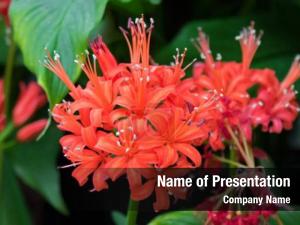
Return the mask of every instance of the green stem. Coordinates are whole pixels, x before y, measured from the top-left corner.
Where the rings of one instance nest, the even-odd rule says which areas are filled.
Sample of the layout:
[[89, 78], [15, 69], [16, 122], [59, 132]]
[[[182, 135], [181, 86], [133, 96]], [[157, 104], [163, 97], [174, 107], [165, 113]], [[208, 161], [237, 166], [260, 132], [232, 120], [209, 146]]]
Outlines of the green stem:
[[129, 201], [127, 213], [127, 225], [136, 225], [136, 222], [138, 214], [138, 207], [139, 203], [140, 202], [136, 201], [130, 199]]
[[3, 191], [2, 189], [3, 185], [3, 170], [4, 164], [3, 159], [4, 161], [4, 156], [5, 146], [3, 144], [4, 140], [13, 132], [14, 128], [13, 124], [12, 123], [8, 123], [5, 128], [0, 134], [0, 204], [2, 200], [1, 198]]
[[0, 137], [0, 144], [2, 144], [6, 138], [8, 138], [14, 130], [14, 126], [12, 122], [11, 122], [7, 124], [6, 125], [6, 126], [4, 130], [2, 132], [1, 130]]
[[11, 94], [13, 74], [14, 61], [15, 61], [16, 46], [15, 43], [12, 38], [12, 33], [8, 34], [9, 42], [9, 49], [7, 57], [6, 65], [4, 75], [4, 87], [5, 101], [6, 119], [8, 122], [11, 118], [11, 104], [10, 106], [11, 98]]
[[213, 157], [217, 160], [221, 162], [226, 163], [230, 165], [230, 168], [247, 168], [247, 166], [232, 160], [221, 157], [214, 155]]

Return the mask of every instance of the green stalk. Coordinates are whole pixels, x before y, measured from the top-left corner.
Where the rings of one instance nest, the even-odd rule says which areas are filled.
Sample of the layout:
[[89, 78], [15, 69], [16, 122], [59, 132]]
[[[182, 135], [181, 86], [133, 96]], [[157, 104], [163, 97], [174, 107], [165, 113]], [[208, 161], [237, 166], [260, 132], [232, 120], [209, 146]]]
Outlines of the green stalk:
[[129, 201], [127, 213], [127, 225], [136, 225], [136, 222], [138, 214], [138, 207], [139, 203], [140, 202], [136, 201], [130, 199]]
[[229, 165], [231, 169], [236, 168], [247, 168], [247, 166], [242, 164], [230, 159], [228, 159], [214, 155], [213, 157], [217, 160], [224, 163], [229, 164]]
[[8, 122], [11, 118], [11, 91], [12, 87], [13, 71], [14, 63], [15, 59], [16, 47], [15, 43], [12, 38], [12, 33], [8, 34], [9, 42], [9, 49], [7, 57], [6, 65], [4, 75], [4, 85], [5, 103], [5, 107], [6, 119]]
[[2, 188], [3, 186], [3, 177], [4, 159], [4, 154], [5, 146], [3, 144], [4, 140], [8, 137], [9, 137], [12, 132], [13, 132], [14, 128], [13, 124], [12, 123], [8, 123], [4, 130], [0, 133], [0, 202], [2, 201], [1, 197], [3, 192]]

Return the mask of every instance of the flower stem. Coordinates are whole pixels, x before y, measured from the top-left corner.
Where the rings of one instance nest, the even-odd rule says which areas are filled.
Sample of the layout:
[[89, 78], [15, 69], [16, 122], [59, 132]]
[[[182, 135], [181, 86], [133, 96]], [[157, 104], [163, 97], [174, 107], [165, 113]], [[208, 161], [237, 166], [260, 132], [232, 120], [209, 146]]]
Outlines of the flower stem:
[[138, 214], [138, 207], [139, 203], [140, 202], [136, 201], [130, 199], [129, 201], [127, 213], [127, 225], [136, 225], [136, 222]]
[[240, 142], [234, 133], [234, 132], [230, 126], [229, 124], [225, 124], [226, 127], [232, 139], [234, 144], [235, 144], [241, 155], [245, 161], [247, 165], [247, 166], [252, 168], [254, 167], [253, 162], [249, 158], [244, 151], [242, 146]]
[[9, 137], [14, 130], [14, 126], [12, 122], [9, 123], [5, 125], [7, 126], [4, 128], [5, 129], [1, 131], [0, 136], [0, 144], [2, 144], [7, 137]]
[[4, 75], [4, 89], [5, 101], [6, 119], [8, 122], [11, 118], [11, 104], [10, 106], [11, 98], [11, 91], [12, 87], [13, 71], [14, 63], [15, 59], [16, 47], [15, 43], [12, 38], [12, 34], [10, 33], [8, 34], [9, 42], [9, 49], [7, 57], [6, 65]]
[[14, 128], [13, 124], [12, 123], [8, 123], [5, 128], [0, 134], [0, 203], [2, 202], [3, 190], [3, 180], [4, 162], [4, 158], [5, 146], [3, 144], [4, 140], [13, 132]]
[[230, 165], [230, 168], [247, 168], [247, 166], [242, 164], [230, 159], [228, 159], [214, 155], [213, 157], [217, 160], [221, 162], [226, 163]]

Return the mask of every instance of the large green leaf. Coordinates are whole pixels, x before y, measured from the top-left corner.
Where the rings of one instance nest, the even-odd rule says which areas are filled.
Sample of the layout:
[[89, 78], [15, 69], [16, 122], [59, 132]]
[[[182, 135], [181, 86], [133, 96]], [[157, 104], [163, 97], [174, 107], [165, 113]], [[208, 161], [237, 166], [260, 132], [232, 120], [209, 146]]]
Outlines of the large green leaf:
[[10, 225], [14, 224], [19, 225], [30, 225], [31, 223], [28, 210], [27, 209], [17, 181], [12, 167], [11, 162], [7, 154], [4, 161], [3, 186], [1, 189], [4, 193], [0, 193], [1, 197], [0, 208], [0, 225]]
[[[300, 211], [281, 211], [277, 213], [279, 214], [278, 215], [282, 223], [282, 224], [287, 225], [295, 225], [300, 223]], [[278, 223], [275, 219], [271, 218], [270, 225], [278, 225]]]
[[206, 218], [205, 214], [201, 212], [191, 211], [176, 211], [174, 212], [166, 213], [158, 216], [152, 220], [149, 224], [150, 225], [199, 225], [204, 224]]
[[38, 141], [29, 143], [21, 144], [17, 146], [12, 150], [13, 162], [15, 170], [20, 178], [28, 185], [35, 190], [41, 194], [52, 206], [64, 214], [67, 211], [63, 200], [61, 194], [59, 176], [56, 164], [56, 159], [59, 147], [58, 144], [58, 140], [61, 134], [53, 125], [47, 131], [45, 135]]
[[99, 23], [103, 15], [107, 0], [90, 0], [86, 1], [78, 0], [22, 0], [14, 0], [10, 8], [10, 14], [14, 31], [14, 38], [23, 53], [25, 65], [38, 77], [38, 81], [45, 90], [48, 96], [51, 106], [60, 101], [66, 93], [66, 86], [61, 82], [52, 74], [45, 69], [39, 62], [43, 62], [45, 52], [44, 48], [46, 47], [51, 51], [55, 50], [60, 53], [62, 62], [68, 73], [73, 81], [77, 80], [81, 70], [74, 64], [74, 60], [75, 56], [83, 51], [87, 47], [89, 34]]
[[200, 58], [198, 52], [190, 41], [191, 38], [197, 38], [197, 28], [202, 27], [204, 31], [208, 34], [213, 54], [221, 53], [223, 60], [240, 61], [241, 57], [239, 43], [234, 40], [236, 35], [238, 34], [242, 27], [248, 26], [251, 20], [255, 21], [258, 30], [262, 29], [264, 33], [261, 46], [260, 46], [254, 59], [253, 67], [268, 67], [273, 68], [278, 72], [278, 76], [282, 78], [288, 70], [293, 58], [300, 50], [300, 43], [299, 41], [300, 33], [297, 29], [293, 29], [281, 20], [279, 16], [275, 14], [268, 14], [264, 15], [243, 17], [236, 17], [208, 20], [202, 20], [190, 22], [183, 27], [172, 41], [164, 48], [155, 55], [155, 60], [159, 62], [168, 63], [172, 60], [171, 56], [175, 53], [175, 49], [178, 48], [182, 49], [187, 47], [188, 49], [186, 64], [194, 58]]

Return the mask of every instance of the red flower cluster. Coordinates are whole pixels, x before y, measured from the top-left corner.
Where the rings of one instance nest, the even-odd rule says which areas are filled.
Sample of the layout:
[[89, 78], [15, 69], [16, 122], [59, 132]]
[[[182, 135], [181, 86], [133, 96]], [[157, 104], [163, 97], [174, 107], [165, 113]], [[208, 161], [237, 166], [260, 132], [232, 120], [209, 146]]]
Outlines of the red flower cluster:
[[[41, 88], [34, 82], [28, 83], [30, 84], [20, 83], [20, 92], [19, 97], [15, 106], [14, 105], [13, 114], [12, 122], [13, 120], [13, 125], [19, 129], [17, 133], [17, 140], [21, 142], [31, 140], [38, 136], [39, 133], [43, 130], [47, 123], [47, 119], [42, 119], [26, 124], [26, 123], [36, 112], [40, 108], [46, 104], [46, 97], [43, 92]], [[4, 100], [5, 100], [3, 80], [0, 80], [0, 131], [2, 131], [6, 126], [5, 106]]]
[[209, 213], [208, 211], [207, 223], [205, 224], [210, 225], [257, 225], [261, 224], [261, 221], [264, 221], [264, 225], [268, 221], [270, 216], [275, 213], [272, 211], [254, 211], [246, 212], [226, 211], [210, 211]]
[[[215, 150], [224, 149], [224, 140], [232, 139], [227, 130], [231, 129], [239, 131], [250, 141], [252, 136], [252, 129], [257, 126], [261, 125], [264, 131], [279, 133], [284, 129], [290, 129], [294, 120], [298, 114], [299, 107], [295, 97], [296, 93], [293, 89], [293, 83], [300, 77], [300, 58], [298, 55], [285, 79], [281, 83], [278, 79], [274, 71], [270, 69], [251, 69], [250, 64], [259, 45], [262, 33], [257, 36], [252, 23], [249, 28], [244, 28], [240, 34], [236, 39], [240, 41], [242, 52], [242, 62], [221, 62], [221, 57], [219, 53], [217, 56], [217, 61], [214, 60], [209, 45], [208, 39], [201, 29], [199, 31], [199, 43], [195, 45], [201, 53], [204, 63], [196, 63], [194, 67], [193, 77], [188, 79], [191, 99], [195, 95], [197, 97], [210, 92], [212, 96], [218, 95], [218, 102], [214, 111], [214, 116], [212, 120], [205, 123], [212, 128], [209, 136], [209, 145]], [[249, 89], [255, 86], [259, 87], [257, 93], [252, 99], [249, 93]], [[194, 107], [198, 105], [187, 99]], [[200, 122], [204, 119], [200, 117]]]
[[[65, 71], [60, 61], [60, 55], [55, 52], [52, 59], [49, 53], [44, 65], [59, 77], [70, 90], [71, 100], [56, 105], [52, 111], [53, 117], [60, 129], [68, 133], [60, 139], [65, 156], [72, 162], [71, 166], [77, 166], [73, 173], [80, 185], [85, 184], [89, 176], [93, 175], [94, 190], [99, 191], [108, 187], [107, 180], [110, 179], [114, 181], [122, 175], [126, 173], [132, 194], [131, 198], [135, 200], [145, 199], [155, 190], [158, 201], [154, 204], [156, 210], [165, 209], [169, 204], [168, 190], [155, 189], [153, 179], [155, 173], [169, 168], [194, 168], [201, 166], [201, 156], [196, 147], [208, 141], [210, 147], [216, 150], [224, 148], [224, 141], [230, 138], [228, 132], [236, 129], [243, 130], [249, 138], [252, 127], [261, 124], [266, 130], [278, 131], [277, 120], [285, 128], [289, 128], [297, 113], [297, 106], [294, 93], [290, 86], [299, 76], [299, 61], [295, 62], [287, 78], [289, 82], [279, 83], [274, 73], [269, 70], [254, 70], [249, 67], [260, 40], [256, 37], [253, 27], [244, 30], [239, 37], [242, 46], [243, 58], [242, 63], [230, 62], [215, 62], [211, 54], [206, 36], [200, 31], [198, 44], [206, 63], [199, 63], [195, 65], [193, 78], [184, 79], [186, 67], [182, 68], [186, 50], [181, 55], [177, 49], [176, 61], [170, 65], [162, 65], [150, 64], [150, 39], [153, 26], [153, 20], [148, 28], [143, 18], [138, 18], [134, 21], [129, 20], [129, 33], [122, 29], [129, 48], [131, 63], [118, 63], [103, 41], [101, 36], [91, 43], [92, 59], [88, 50], [74, 61], [82, 68], [89, 80], [85, 87], [75, 86]], [[258, 97], [251, 99], [248, 93], [249, 88], [255, 84], [260, 84]], [[131, 168], [146, 168], [154, 173], [149, 175]], [[279, 93], [271, 98], [264, 98], [267, 93], [272, 93], [271, 86]], [[276, 80], [281, 89], [267, 81], [270, 79]], [[102, 76], [98, 76], [96, 60], [101, 68]], [[278, 107], [269, 101], [279, 103]], [[281, 101], [285, 103], [283, 109]]]
[[0, 13], [3, 17], [7, 26], [9, 26], [10, 23], [8, 14], [9, 8], [9, 7], [11, 0], [0, 0]]

